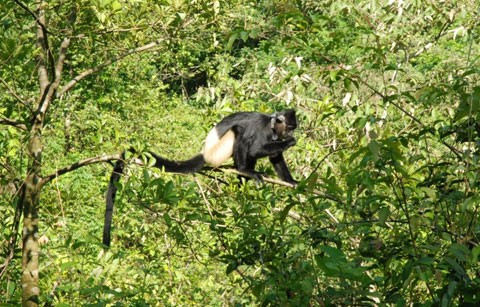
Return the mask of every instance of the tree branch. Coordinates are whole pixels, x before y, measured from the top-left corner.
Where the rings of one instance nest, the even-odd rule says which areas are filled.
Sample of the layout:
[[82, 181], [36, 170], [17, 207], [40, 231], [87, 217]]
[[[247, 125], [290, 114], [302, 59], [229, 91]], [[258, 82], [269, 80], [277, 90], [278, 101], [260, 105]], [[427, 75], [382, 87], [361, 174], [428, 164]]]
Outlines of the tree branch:
[[4, 118], [0, 118], [0, 124], [5, 125], [12, 126], [22, 130], [27, 130], [27, 128], [25, 124], [19, 121], [11, 120], [13, 119]]
[[13, 90], [3, 78], [0, 78], [0, 81], [12, 96], [17, 100], [24, 105], [27, 105], [27, 103]]
[[60, 49], [58, 58], [57, 63], [55, 66], [55, 81], [54, 79], [55, 84], [55, 88], [58, 88], [58, 86], [61, 80], [61, 76], [63, 71], [63, 66], [65, 61], [67, 50], [70, 44], [70, 38], [66, 37], [65, 37], [62, 42], [60, 46]]
[[16, 0], [15, 1], [20, 7], [26, 11], [34, 18], [36, 22], [42, 29], [45, 33], [48, 33], [48, 31], [46, 27], [44, 22], [42, 22], [32, 10], [26, 5], [20, 1]]
[[[22, 1], [15, 0], [16, 3], [31, 15], [35, 20], [37, 24], [37, 30], [36, 39], [37, 47], [43, 51], [38, 53], [37, 57], [38, 69], [38, 76], [41, 89], [42, 93], [47, 87], [49, 82], [48, 77], [47, 66], [47, 62], [45, 58], [46, 53], [49, 60], [50, 60], [53, 66], [53, 57], [49, 48], [48, 41], [48, 33], [47, 29], [45, 25], [45, 14], [41, 7], [42, 3], [39, 1], [37, 5], [38, 15], [28, 8], [29, 7], [21, 2]], [[40, 95], [42, 98], [43, 94]]]
[[[122, 160], [124, 158], [122, 154], [113, 154], [111, 155], [104, 155], [96, 157], [85, 159], [75, 163], [71, 165], [58, 170], [54, 173], [47, 176], [43, 177], [41, 185], [43, 185], [62, 175], [75, 170], [84, 166], [99, 163]], [[280, 180], [271, 178], [266, 176], [262, 176], [264, 182], [266, 182], [290, 188], [296, 188], [296, 186], [290, 183]], [[248, 174], [246, 174], [234, 169], [229, 169], [204, 167], [203, 170], [209, 170], [220, 171], [226, 173], [234, 174], [254, 179]], [[308, 191], [314, 194], [330, 200], [342, 203], [342, 201], [335, 197], [321, 192], [317, 190], [313, 189]], [[138, 158], [129, 159], [129, 163], [135, 163], [133, 164], [144, 166], [144, 161]], [[337, 218], [326, 208], [325, 211], [332, 221], [338, 224], [339, 222]], [[177, 173], [181, 175], [185, 175], [186, 174]]]
[[69, 37], [65, 37], [61, 44], [58, 59], [56, 64], [54, 68], [54, 79], [52, 83], [47, 87], [47, 91], [43, 97], [41, 102], [38, 108], [37, 112], [41, 117], [42, 123], [45, 114], [50, 104], [55, 97], [53, 96], [57, 90], [60, 83], [63, 70], [64, 60], [65, 62], [66, 54], [70, 41]]
[[104, 155], [96, 157], [90, 158], [85, 159], [72, 164], [68, 166], [58, 170], [54, 173], [47, 176], [43, 177], [41, 185], [43, 185], [62, 175], [70, 172], [82, 167], [93, 164], [106, 162], [115, 161], [122, 159], [122, 154], [113, 154], [111, 155]]
[[95, 67], [86, 70], [82, 72], [76, 76], [61, 88], [57, 93], [57, 97], [61, 96], [67, 92], [72, 88], [80, 81], [85, 78], [93, 74], [98, 72], [108, 66], [123, 59], [124, 58], [133, 54], [142, 52], [153, 48], [159, 45], [161, 41], [156, 41], [140, 47], [126, 51], [126, 52], [118, 56], [106, 61]]

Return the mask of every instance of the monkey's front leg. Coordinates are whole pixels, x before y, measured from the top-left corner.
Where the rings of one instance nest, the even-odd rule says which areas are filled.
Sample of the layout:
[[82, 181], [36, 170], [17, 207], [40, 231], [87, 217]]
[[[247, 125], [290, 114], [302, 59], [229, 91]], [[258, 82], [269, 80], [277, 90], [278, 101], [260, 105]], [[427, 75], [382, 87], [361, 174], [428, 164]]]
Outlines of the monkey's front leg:
[[258, 153], [264, 156], [275, 156], [281, 154], [286, 150], [296, 144], [296, 139], [292, 137], [282, 140], [272, 141], [267, 143], [263, 145], [260, 152]]
[[253, 155], [249, 154], [251, 150], [250, 146], [247, 143], [243, 142], [241, 135], [237, 135], [237, 139], [235, 143], [233, 156], [235, 167], [238, 171], [244, 174], [246, 176], [238, 176], [248, 179], [248, 176], [252, 178], [257, 182], [262, 182], [263, 180], [261, 173], [255, 171], [255, 167], [257, 159]]

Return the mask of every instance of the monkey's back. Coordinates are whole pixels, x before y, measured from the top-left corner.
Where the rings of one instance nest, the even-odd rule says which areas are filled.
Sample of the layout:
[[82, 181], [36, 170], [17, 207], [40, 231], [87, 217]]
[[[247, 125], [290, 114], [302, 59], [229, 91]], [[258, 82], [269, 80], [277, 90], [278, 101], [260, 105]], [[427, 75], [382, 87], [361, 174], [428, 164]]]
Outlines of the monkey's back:
[[270, 122], [270, 116], [256, 112], [238, 112], [230, 115], [221, 120], [209, 133], [206, 138], [202, 153], [206, 162], [210, 165], [216, 167], [220, 166], [233, 155], [233, 152], [235, 140], [235, 134], [232, 128], [241, 129], [246, 137], [262, 131], [257, 128], [262, 128]]

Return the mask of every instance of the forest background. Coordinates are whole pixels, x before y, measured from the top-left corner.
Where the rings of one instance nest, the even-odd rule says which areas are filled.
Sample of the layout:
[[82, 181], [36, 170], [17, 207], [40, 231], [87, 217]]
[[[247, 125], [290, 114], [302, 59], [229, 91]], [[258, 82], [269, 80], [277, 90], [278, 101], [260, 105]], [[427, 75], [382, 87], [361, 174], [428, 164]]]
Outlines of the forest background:
[[[0, 305], [84, 305], [243, 306], [376, 305], [475, 306], [480, 302], [479, 148], [480, 140], [479, 27], [480, 13], [477, 1], [353, 0], [332, 1], [300, 0], [278, 1], [86, 0], [18, 1], [0, 2]], [[294, 177], [302, 182], [294, 188], [272, 183], [238, 185], [238, 178], [228, 170], [208, 170], [195, 175], [176, 175], [149, 168], [149, 155], [144, 155], [147, 166], [130, 166], [120, 184], [114, 217], [112, 247], [106, 250], [101, 243], [105, 194], [113, 162], [124, 149], [134, 146], [138, 151], [151, 150], [171, 159], [189, 158], [201, 149], [202, 141], [215, 122], [234, 111], [272, 112], [295, 107], [300, 125], [296, 134], [297, 144], [285, 153]], [[272, 168], [262, 161], [258, 169], [275, 178]]]

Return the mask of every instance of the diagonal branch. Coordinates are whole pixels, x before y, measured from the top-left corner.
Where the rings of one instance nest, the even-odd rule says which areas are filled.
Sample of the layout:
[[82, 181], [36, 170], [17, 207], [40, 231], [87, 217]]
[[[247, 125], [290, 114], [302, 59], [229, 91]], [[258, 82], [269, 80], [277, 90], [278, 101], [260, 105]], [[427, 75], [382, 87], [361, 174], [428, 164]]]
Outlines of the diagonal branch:
[[0, 78], [0, 81], [12, 96], [17, 100], [24, 105], [27, 105], [27, 103], [18, 95], [14, 89], [10, 87], [8, 83], [2, 78]]
[[54, 179], [60, 176], [80, 168], [86, 166], [94, 164], [120, 160], [122, 159], [122, 154], [113, 154], [111, 155], [103, 155], [96, 157], [88, 158], [77, 162], [58, 170], [50, 175], [43, 177], [41, 185], [48, 183]]
[[55, 77], [54, 84], [56, 85], [55, 88], [58, 88], [59, 85], [61, 80], [61, 76], [63, 71], [63, 66], [65, 61], [67, 50], [70, 44], [70, 38], [66, 37], [65, 37], [62, 42], [60, 46], [60, 49], [58, 58], [57, 62], [55, 66]]
[[2, 125], [6, 125], [15, 127], [22, 130], [27, 130], [27, 129], [26, 125], [22, 122], [6, 118], [0, 118], [0, 124]]
[[100, 71], [106, 67], [127, 57], [133, 54], [139, 53], [153, 48], [158, 46], [162, 42], [156, 41], [143, 46], [138, 47], [134, 49], [129, 50], [111, 59], [106, 61], [95, 67], [86, 70], [82, 72], [76, 76], [61, 88], [57, 93], [57, 97], [61, 96], [67, 92], [72, 88], [80, 81], [85, 78]]

